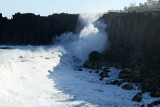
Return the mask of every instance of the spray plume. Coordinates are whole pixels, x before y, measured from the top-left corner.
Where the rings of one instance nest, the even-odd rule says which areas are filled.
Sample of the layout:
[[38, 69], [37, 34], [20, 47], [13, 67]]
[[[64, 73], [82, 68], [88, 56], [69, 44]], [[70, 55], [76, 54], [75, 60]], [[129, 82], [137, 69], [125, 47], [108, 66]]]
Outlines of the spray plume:
[[[88, 60], [88, 56], [90, 52], [95, 51], [101, 52], [107, 48], [108, 46], [107, 33], [105, 31], [106, 25], [102, 22], [97, 20], [104, 14], [100, 13], [97, 14], [93, 13], [83, 13], [85, 14], [80, 14], [79, 18], [80, 24], [84, 26], [82, 29], [80, 29], [78, 34], [76, 34], [70, 33], [72, 32], [62, 34], [59, 38], [58, 36], [56, 40], [60, 42], [58, 43], [61, 44], [65, 47], [67, 47], [66, 51], [67, 50], [71, 50], [73, 55], [78, 57], [79, 58], [83, 61], [84, 61]], [[78, 28], [80, 28], [80, 25], [78, 25]]]

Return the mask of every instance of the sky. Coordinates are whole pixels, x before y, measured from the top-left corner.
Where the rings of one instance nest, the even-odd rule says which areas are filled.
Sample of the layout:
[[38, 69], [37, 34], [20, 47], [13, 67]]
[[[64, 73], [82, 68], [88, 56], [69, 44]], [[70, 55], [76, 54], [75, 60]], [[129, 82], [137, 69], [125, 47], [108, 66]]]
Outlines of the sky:
[[32, 13], [39, 14], [42, 16], [46, 16], [50, 15], [54, 13], [63, 13], [61, 12], [68, 13], [73, 13], [73, 14], [77, 13], [94, 12], [106, 12], [109, 10], [114, 9], [116, 10], [125, 8], [123, 7], [125, 6], [129, 6], [131, 2], [132, 3], [136, 3], [138, 5], [139, 3], [143, 3], [147, 0], [0, 0], [0, 13], [2, 13], [4, 18], [4, 16], [11, 18], [13, 14], [18, 13], [16, 12], [27, 13]]

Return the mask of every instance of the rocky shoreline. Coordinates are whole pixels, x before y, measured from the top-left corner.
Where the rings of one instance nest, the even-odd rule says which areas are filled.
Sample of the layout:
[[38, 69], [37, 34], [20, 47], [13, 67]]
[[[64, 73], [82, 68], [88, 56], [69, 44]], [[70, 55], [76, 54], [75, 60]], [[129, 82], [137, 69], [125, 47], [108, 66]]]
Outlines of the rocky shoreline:
[[[100, 81], [104, 81], [105, 78], [113, 78], [108, 74], [112, 71], [109, 70], [109, 68], [115, 66], [117, 69], [121, 70], [120, 71], [117, 78], [114, 78], [110, 81], [105, 81], [106, 83], [106, 85], [116, 85], [121, 87], [122, 89], [127, 90], [134, 90], [136, 86], [137, 88], [135, 89], [140, 91], [132, 98], [132, 101], [139, 102], [141, 102], [143, 98], [143, 94], [146, 93], [150, 93], [150, 96], [153, 98], [157, 98], [157, 100], [152, 102], [153, 103], [147, 104], [147, 107], [152, 107], [160, 105], [160, 93], [159, 86], [154, 85], [159, 83], [151, 84], [142, 82], [138, 82], [135, 80], [133, 79], [139, 79], [138, 76], [140, 76], [131, 70], [132, 69], [126, 68], [119, 68], [121, 67], [117, 65], [116, 67], [115, 64], [108, 66], [106, 65], [109, 63], [105, 62], [107, 63], [101, 61], [97, 61], [93, 60], [90, 56], [89, 61], [86, 61], [82, 66], [78, 67], [78, 69], [76, 70], [83, 71], [83, 69], [90, 69], [89, 72], [90, 73], [97, 73], [95, 74], [99, 75], [99, 79]], [[145, 104], [142, 104], [141, 107], [145, 107]], [[95, 58], [93, 55], [92, 57], [95, 59]], [[135, 78], [135, 74], [136, 76], [137, 78]]]

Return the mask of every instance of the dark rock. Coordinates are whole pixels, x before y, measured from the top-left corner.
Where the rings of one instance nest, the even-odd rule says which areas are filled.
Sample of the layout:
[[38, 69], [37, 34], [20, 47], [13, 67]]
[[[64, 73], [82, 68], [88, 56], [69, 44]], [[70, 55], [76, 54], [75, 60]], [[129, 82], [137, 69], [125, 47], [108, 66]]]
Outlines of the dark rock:
[[103, 80], [104, 77], [102, 77], [98, 80]]
[[101, 69], [101, 67], [98, 63], [93, 67], [96, 69]]
[[119, 74], [118, 77], [121, 79], [125, 79], [130, 77], [131, 73], [130, 72], [126, 70], [122, 70]]
[[128, 82], [125, 80], [121, 80], [122, 83]]
[[141, 90], [141, 85], [139, 85], [138, 88], [138, 90]]
[[151, 97], [160, 97], [160, 91], [158, 90], [156, 91], [152, 91], [150, 94]]
[[142, 100], [142, 93], [138, 92], [133, 98], [132, 101], [141, 102]]
[[9, 47], [0, 47], [0, 49], [12, 49]]
[[109, 77], [108, 72], [102, 72], [98, 75], [101, 77], [99, 80], [103, 80], [104, 77]]
[[138, 86], [137, 82], [135, 85]]
[[160, 99], [159, 101], [155, 101], [150, 104], [147, 105], [147, 107], [153, 107], [159, 105], [160, 105]]
[[109, 77], [108, 73], [102, 72], [98, 75], [100, 76], [103, 77], [101, 76], [105, 77]]
[[123, 84], [122, 83], [124, 82], [120, 81], [116, 84], [119, 86]]
[[133, 85], [129, 84], [126, 84], [122, 86], [122, 89], [128, 90], [132, 90], [134, 88]]
[[88, 61], [84, 63], [83, 66], [84, 68], [97, 69], [101, 69], [101, 67], [98, 62], [90, 62]]
[[89, 73], [92, 73], [94, 71], [89, 71]]
[[80, 68], [77, 70], [82, 71], [82, 69]]
[[104, 78], [105, 77], [109, 77], [109, 75], [104, 75], [104, 76], [100, 76], [102, 77], [98, 80], [103, 80]]
[[85, 63], [83, 65], [84, 68], [90, 68], [89, 64]]
[[116, 85], [119, 81], [120, 80], [115, 80], [110, 83], [112, 85]]
[[96, 69], [101, 69], [101, 67], [98, 62], [86, 62], [84, 66], [87, 66], [87, 68]]
[[119, 86], [123, 83], [128, 82], [126, 80], [122, 80], [118, 82], [117, 85]]
[[120, 86], [123, 82], [118, 80], [115, 80], [110, 83], [112, 85], [116, 85]]
[[99, 70], [95, 70], [97, 71], [93, 72], [98, 74], [99, 72]]
[[106, 70], [105, 69], [107, 70], [111, 68], [110, 67], [106, 67], [102, 69]]
[[105, 74], [102, 72], [98, 75], [101, 77]]
[[95, 51], [92, 51], [89, 55], [89, 61], [94, 62], [98, 61], [100, 59], [100, 55], [99, 52]]
[[23, 56], [19, 56], [19, 58], [23, 58]]
[[141, 107], [145, 107], [144, 103], [142, 106], [141, 104]]
[[103, 72], [109, 73], [107, 72], [111, 72], [106, 68], [105, 69], [104, 67]]
[[106, 85], [107, 85], [111, 84], [107, 82]]
[[111, 77], [107, 74], [106, 74], [102, 77]]

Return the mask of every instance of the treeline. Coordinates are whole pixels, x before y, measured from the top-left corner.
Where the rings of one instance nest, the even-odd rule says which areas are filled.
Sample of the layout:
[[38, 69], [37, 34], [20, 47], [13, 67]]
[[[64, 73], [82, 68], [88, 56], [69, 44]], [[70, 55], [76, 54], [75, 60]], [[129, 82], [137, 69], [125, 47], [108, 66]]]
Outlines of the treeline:
[[53, 41], [57, 35], [59, 35], [65, 32], [74, 32], [77, 24], [78, 19], [78, 15], [74, 14], [68, 14], [64, 13], [58, 14], [54, 14], [44, 17], [30, 13], [20, 14], [22, 13], [17, 13], [14, 15], [13, 15], [12, 19], [7, 19], [6, 17], [2, 17], [2, 15], [0, 12], [0, 45], [48, 45], [53, 43]]
[[125, 7], [124, 10], [124, 11], [129, 12], [134, 12], [132, 11], [139, 12], [153, 11], [160, 11], [160, 0], [146, 0], [148, 1], [144, 3], [140, 3], [137, 7], [135, 3], [131, 3], [129, 7]]

